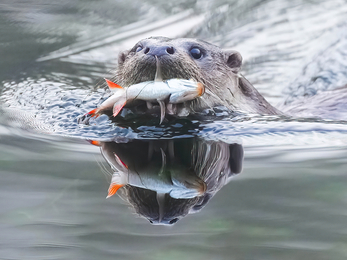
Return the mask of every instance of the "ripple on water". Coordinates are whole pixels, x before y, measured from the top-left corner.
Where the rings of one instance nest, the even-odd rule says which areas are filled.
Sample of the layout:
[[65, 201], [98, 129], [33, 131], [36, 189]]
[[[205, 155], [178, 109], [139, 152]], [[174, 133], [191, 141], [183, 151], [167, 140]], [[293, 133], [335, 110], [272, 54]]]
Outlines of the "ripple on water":
[[[149, 36], [141, 28], [150, 28], [142, 25], [164, 18], [169, 14], [195, 7], [201, 14], [193, 17], [201, 19], [200, 24], [192, 19], [196, 26], [193, 30], [175, 31], [164, 27], [156, 31], [201, 38], [226, 48], [240, 51], [244, 58], [243, 74], [273, 103], [283, 102], [283, 94], [288, 96], [287, 102], [293, 105], [303, 97], [346, 85], [346, 2], [341, 0], [327, 1], [286, 0], [266, 1], [173, 1], [156, 6], [149, 2], [97, 1], [64, 2], [64, 9], [58, 4], [51, 5], [27, 2], [20, 5], [14, 0], [4, 4], [2, 11], [13, 21], [21, 21], [7, 31], [16, 32], [13, 42], [3, 44], [15, 48], [18, 37], [25, 40], [23, 49], [36, 59], [38, 49], [53, 52], [38, 54], [47, 57], [60, 53], [53, 51], [65, 45], [70, 54], [59, 59], [34, 63], [35, 69], [21, 72], [16, 81], [6, 81], [1, 100], [6, 107], [0, 119], [1, 149], [1, 217], [0, 255], [10, 259], [62, 259], [228, 259], [345, 259], [346, 215], [346, 121], [311, 118], [272, 117], [255, 115], [227, 115], [219, 111], [217, 116], [183, 119], [159, 126], [157, 117], [141, 122], [113, 122], [104, 115], [86, 125], [77, 123], [77, 118], [101, 103], [109, 94], [102, 89], [94, 90], [95, 80], [103, 81], [107, 69], [114, 69], [118, 50], [129, 48], [141, 37]], [[174, 227], [152, 226], [145, 220], [133, 217], [133, 212], [116, 197], [105, 200], [110, 179], [105, 179], [95, 160], [103, 161], [98, 148], [78, 139], [115, 140], [122, 143], [132, 139], [167, 139], [186, 136], [199, 136], [204, 139], [219, 140], [229, 143], [243, 143], [245, 154], [244, 171], [217, 194], [201, 213], [192, 215], [178, 222]], [[104, 39], [112, 39], [116, 28], [120, 34], [131, 30], [132, 35], [108, 44]], [[16, 49], [17, 56], [10, 54], [9, 62], [20, 58], [20, 63], [26, 63], [23, 53]], [[28, 42], [26, 37], [31, 31], [34, 42]], [[141, 21], [122, 28], [118, 27], [137, 20]], [[29, 133], [20, 128], [35, 130]], [[73, 137], [63, 139], [61, 135]]]
[[[9, 118], [13, 118], [12, 122], [22, 122], [25, 114], [31, 114], [25, 122], [33, 121], [28, 125], [34, 128], [44, 128], [53, 133], [69, 136], [73, 136], [86, 139], [119, 140], [123, 141], [136, 138], [152, 139], [191, 136], [202, 136], [212, 139], [219, 139], [229, 143], [241, 136], [246, 140], [253, 140], [253, 144], [262, 144], [276, 139], [280, 143], [300, 144], [300, 142], [322, 144], [327, 141], [329, 132], [332, 138], [331, 142], [335, 142], [341, 136], [346, 134], [347, 127], [344, 121], [323, 120], [315, 118], [293, 118], [282, 116], [267, 116], [232, 114], [225, 116], [224, 110], [216, 110], [220, 116], [206, 116], [187, 119], [175, 119], [169, 123], [158, 125], [158, 118], [152, 118], [119, 122], [113, 122], [105, 115], [90, 121], [89, 125], [78, 124], [78, 117], [98, 106], [107, 96], [107, 92], [102, 89], [94, 91], [73, 88], [71, 85], [41, 80], [39, 84], [33, 80], [27, 80], [25, 84], [7, 83], [2, 98], [10, 109]], [[293, 137], [291, 141], [284, 137]], [[339, 142], [344, 144], [344, 137]], [[304, 139], [311, 135], [309, 139]], [[281, 142], [280, 139], [287, 140]]]

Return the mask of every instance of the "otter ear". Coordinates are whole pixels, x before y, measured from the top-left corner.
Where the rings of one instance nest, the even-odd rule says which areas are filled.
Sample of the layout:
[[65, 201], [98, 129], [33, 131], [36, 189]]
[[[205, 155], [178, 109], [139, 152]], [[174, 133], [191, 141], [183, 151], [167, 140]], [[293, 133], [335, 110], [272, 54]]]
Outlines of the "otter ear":
[[233, 72], [237, 73], [240, 69], [242, 64], [242, 57], [240, 53], [236, 51], [230, 51], [225, 53], [226, 55], [226, 62], [229, 67], [233, 70]]
[[118, 65], [122, 65], [124, 62], [129, 53], [129, 51], [122, 51], [124, 52], [120, 52], [118, 56]]

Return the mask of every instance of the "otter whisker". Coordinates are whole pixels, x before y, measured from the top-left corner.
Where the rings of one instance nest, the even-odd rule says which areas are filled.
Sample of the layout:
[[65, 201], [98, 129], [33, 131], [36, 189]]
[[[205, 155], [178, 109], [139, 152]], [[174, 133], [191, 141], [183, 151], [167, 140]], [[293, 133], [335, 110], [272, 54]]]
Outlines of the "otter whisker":
[[103, 173], [106, 178], [107, 181], [109, 181], [109, 177], [111, 176], [112, 178], [113, 173], [114, 172], [112, 172], [107, 168], [106, 167], [100, 160], [97, 160], [97, 163], [100, 168], [102, 173]]
[[202, 101], [212, 110], [213, 110], [213, 106], [208, 103], [205, 97], [201, 96], [200, 99]]

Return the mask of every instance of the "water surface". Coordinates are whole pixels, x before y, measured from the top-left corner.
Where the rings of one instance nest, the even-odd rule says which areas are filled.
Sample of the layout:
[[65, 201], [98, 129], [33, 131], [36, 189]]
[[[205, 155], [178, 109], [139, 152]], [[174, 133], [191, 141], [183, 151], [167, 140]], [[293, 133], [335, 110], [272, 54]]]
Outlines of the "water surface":
[[[116, 125], [103, 116], [89, 126], [77, 125], [77, 117], [95, 107], [107, 95], [103, 88], [103, 78], [111, 75], [117, 64], [117, 52], [130, 48], [141, 38], [159, 35], [171, 37], [198, 37], [228, 49], [238, 50], [244, 58], [243, 73], [270, 102], [283, 108], [302, 103], [302, 98], [347, 85], [346, 61], [346, 19], [347, 6], [345, 1], [178, 1], [171, 3], [160, 1], [136, 1], [131, 3], [106, 1], [73, 2], [65, 1], [54, 4], [41, 1], [6, 1], [0, 4], [2, 62], [0, 71], [2, 112], [0, 119], [0, 229], [0, 259], [7, 259], [297, 259], [346, 259], [347, 230], [346, 225], [346, 153], [347, 127], [342, 109], [332, 118], [243, 115], [226, 116], [223, 111], [217, 111], [217, 116], [193, 121], [179, 120], [174, 124], [159, 127], [149, 122], [146, 126], [134, 125], [127, 127]], [[113, 171], [102, 155], [104, 148], [92, 145], [85, 139], [109, 142], [115, 141], [125, 146], [139, 139], [147, 145], [152, 142], [155, 148], [149, 164], [143, 165], [155, 172], [174, 169], [173, 165], [187, 171], [193, 162], [199, 165], [197, 157], [185, 162], [184, 151], [196, 152], [208, 148], [201, 162], [211, 161], [197, 170], [202, 178], [208, 174], [202, 170], [221, 167], [232, 174], [215, 185], [206, 185], [212, 197], [200, 208], [184, 212], [175, 225], [153, 225], [132, 206], [120, 190], [119, 195], [106, 199]], [[118, 152], [118, 156], [131, 169], [136, 154]], [[178, 189], [178, 196], [186, 196], [186, 201], [192, 201], [187, 190]], [[170, 156], [169, 147], [173, 137], [175, 141], [175, 157]], [[166, 157], [167, 168], [163, 168], [163, 152]], [[165, 178], [150, 183], [165, 182]]]

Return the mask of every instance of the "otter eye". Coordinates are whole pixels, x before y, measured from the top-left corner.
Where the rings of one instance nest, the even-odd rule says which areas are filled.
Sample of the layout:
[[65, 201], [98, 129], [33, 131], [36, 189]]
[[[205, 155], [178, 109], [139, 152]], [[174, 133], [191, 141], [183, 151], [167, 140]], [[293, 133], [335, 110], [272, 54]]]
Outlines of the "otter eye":
[[138, 52], [142, 50], [143, 48], [140, 46], [139, 45], [136, 49], [136, 52]]
[[195, 47], [196, 48], [192, 48], [190, 51], [191, 56], [196, 59], [200, 59], [202, 55], [202, 53], [200, 49]]

